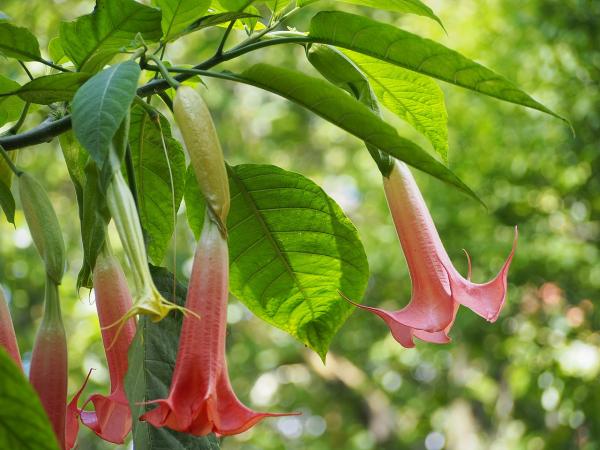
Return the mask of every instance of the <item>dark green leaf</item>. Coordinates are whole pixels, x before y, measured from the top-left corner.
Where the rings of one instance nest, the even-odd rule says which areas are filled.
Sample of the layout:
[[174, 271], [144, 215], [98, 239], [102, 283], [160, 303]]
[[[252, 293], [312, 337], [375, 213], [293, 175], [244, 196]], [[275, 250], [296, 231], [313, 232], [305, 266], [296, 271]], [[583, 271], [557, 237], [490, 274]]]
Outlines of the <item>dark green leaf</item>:
[[21, 369], [16, 366], [14, 362], [2, 347], [0, 347], [0, 449], [29, 450], [60, 450], [48, 419], [41, 405], [39, 398], [25, 377]]
[[48, 104], [63, 101], [70, 101], [73, 97], [79, 88], [90, 76], [88, 73], [61, 73], [39, 77], [24, 85], [16, 92], [20, 98], [27, 102], [39, 104]]
[[[162, 262], [170, 240], [174, 231], [176, 215], [183, 196], [186, 170], [185, 156], [181, 146], [171, 135], [170, 125], [166, 118], [159, 114], [155, 119], [150, 117], [142, 107], [133, 107], [131, 113], [131, 127], [129, 136], [139, 201], [139, 211], [142, 225], [148, 239], [147, 244], [148, 255], [151, 261], [157, 264]], [[164, 138], [168, 160], [166, 158], [161, 132]]]
[[354, 309], [340, 297], [340, 291], [352, 298], [362, 298], [367, 284], [369, 272], [367, 259], [356, 229], [339, 207], [320, 187], [301, 175], [267, 165], [240, 165], [229, 170], [232, 201], [228, 224], [230, 256], [230, 291], [256, 315], [267, 322], [286, 331], [314, 350], [324, 359], [332, 339]]
[[78, 140], [90, 154], [101, 169], [105, 165], [111, 141], [124, 118], [134, 98], [140, 73], [140, 67], [133, 61], [127, 61], [108, 68], [92, 77], [77, 91], [72, 104], [73, 129]]
[[7, 22], [0, 22], [0, 55], [2, 55], [22, 61], [41, 61], [42, 59], [37, 39], [27, 28], [18, 27]]
[[[136, 449], [147, 450], [219, 450], [218, 440], [212, 435], [208, 437], [197, 437], [163, 428], [155, 428], [147, 423], [135, 419], [156, 406], [141, 404], [148, 401], [167, 397], [175, 363], [182, 320], [181, 314], [170, 314], [158, 323], [153, 323], [145, 316], [140, 318], [136, 337], [129, 351], [129, 370], [126, 377], [125, 385], [133, 416], [133, 441]], [[185, 305], [186, 287], [178, 283], [174, 284], [172, 275], [164, 269], [152, 267], [152, 275], [156, 285], [162, 295], [180, 305]], [[174, 286], [176, 295], [173, 299]]]
[[160, 7], [162, 14], [162, 19], [161, 23], [163, 34], [163, 41], [168, 41], [182, 32], [190, 25], [203, 16], [208, 10], [210, 4], [210, 0], [156, 0], [156, 4]]
[[74, 21], [61, 23], [60, 32], [61, 43], [65, 53], [77, 66], [81, 71], [90, 72], [96, 72], [102, 69], [123, 48], [129, 48], [139, 32], [146, 42], [158, 41], [162, 37], [160, 11], [131, 0], [97, 0], [96, 6], [93, 12]]
[[9, 223], [14, 224], [15, 202], [12, 194], [10, 189], [4, 182], [0, 181], [0, 206], [4, 212]]
[[308, 76], [299, 72], [265, 64], [257, 64], [239, 75], [226, 75], [227, 78], [253, 85], [280, 95], [301, 105], [371, 145], [408, 164], [456, 187], [478, 200], [477, 196], [451, 171], [416, 144], [399, 136], [396, 130], [376, 115], [368, 108], [339, 89], [324, 80]]
[[189, 225], [197, 241], [200, 237], [204, 222], [205, 215], [206, 203], [201, 191], [192, 165], [190, 165], [187, 170], [184, 197], [186, 209], [186, 214]]
[[309, 37], [319, 42], [334, 45], [365, 54], [414, 71], [496, 98], [535, 109], [565, 120], [532, 98], [511, 82], [487, 68], [440, 44], [394, 27], [365, 17], [342, 12], [319, 12], [311, 22]]
[[[5, 96], [0, 96], [0, 126], [1, 126], [9, 122], [17, 121], [24, 106], [24, 102], [16, 95], [7, 95]], [[19, 89], [20, 85], [16, 82], [4, 76], [0, 75], [0, 94], [10, 94]]]

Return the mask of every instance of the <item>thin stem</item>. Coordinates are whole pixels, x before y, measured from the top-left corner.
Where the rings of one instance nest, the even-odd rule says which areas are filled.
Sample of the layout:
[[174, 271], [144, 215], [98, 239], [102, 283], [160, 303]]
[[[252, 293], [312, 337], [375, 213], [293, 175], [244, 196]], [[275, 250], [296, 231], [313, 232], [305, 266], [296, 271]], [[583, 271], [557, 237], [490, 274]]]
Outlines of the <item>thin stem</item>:
[[9, 129], [7, 133], [11, 135], [12, 135], [16, 134], [25, 121], [30, 106], [30, 102], [27, 102], [24, 107], [20, 116], [17, 122]]
[[236, 20], [235, 18], [234, 20], [230, 21], [228, 28], [227, 28], [215, 53], [215, 57], [220, 57], [223, 53], [224, 47], [229, 36], [235, 24]]
[[55, 64], [42, 58], [38, 59], [36, 59], [36, 61], [55, 69], [62, 72], [71, 72], [70, 70], [63, 67]]
[[27, 67], [24, 62], [20, 61], [19, 62], [20, 65], [26, 73], [30, 80], [33, 80], [34, 78], [33, 76]]
[[148, 59], [152, 60], [158, 67], [163, 77], [169, 84], [173, 88], [177, 89], [180, 83], [171, 76], [163, 63], [159, 58], [154, 55], [148, 55]]
[[3, 157], [5, 161], [10, 169], [15, 175], [19, 177], [23, 172], [18, 169], [13, 162], [8, 154], [4, 148], [0, 144], [0, 153]]

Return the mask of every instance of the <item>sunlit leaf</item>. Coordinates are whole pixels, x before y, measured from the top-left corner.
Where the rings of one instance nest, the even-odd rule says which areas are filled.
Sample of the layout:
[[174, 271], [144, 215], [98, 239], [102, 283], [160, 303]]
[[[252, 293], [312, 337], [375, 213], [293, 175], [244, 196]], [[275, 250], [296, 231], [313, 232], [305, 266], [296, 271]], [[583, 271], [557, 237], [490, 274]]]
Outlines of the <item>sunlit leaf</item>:
[[96, 72], [100, 70], [123, 48], [129, 47], [139, 32], [146, 42], [158, 41], [162, 36], [160, 11], [131, 0], [97, 0], [96, 7], [91, 14], [80, 17], [72, 22], [62, 22], [60, 28], [60, 35], [61, 43], [65, 53], [77, 66], [81, 71]]
[[162, 14], [161, 26], [163, 33], [163, 41], [167, 41], [181, 33], [190, 25], [203, 16], [208, 10], [210, 4], [210, 0], [156, 0], [156, 4], [160, 7]]
[[324, 359], [332, 338], [351, 313], [353, 308], [338, 295], [340, 291], [353, 298], [362, 298], [368, 278], [368, 265], [365, 253], [355, 228], [339, 207], [320, 187], [301, 175], [267, 165], [240, 165], [229, 170], [232, 201], [228, 224], [230, 255], [230, 291], [256, 315], [267, 322], [286, 331], [314, 350]]
[[[183, 196], [186, 169], [185, 158], [182, 148], [178, 141], [171, 137], [170, 125], [164, 116], [159, 115], [160, 127], [157, 120], [152, 119], [142, 107], [133, 107], [131, 113], [131, 125], [129, 139], [131, 149], [139, 203], [139, 211], [142, 225], [147, 237], [147, 249], [150, 260], [156, 264], [161, 264], [174, 231], [175, 224], [174, 220]], [[164, 137], [168, 158], [167, 162], [161, 136], [161, 130]]]
[[363, 73], [367, 76], [376, 95], [383, 105], [403, 119], [428, 138], [437, 152], [446, 163], [448, 159], [448, 145], [447, 114], [444, 99], [444, 94], [435, 81], [428, 77], [359, 53], [347, 51], [346, 53]]
[[50, 423], [37, 395], [25, 377], [21, 369], [16, 366], [14, 362], [2, 347], [0, 347], [0, 449], [39, 450], [60, 450]]

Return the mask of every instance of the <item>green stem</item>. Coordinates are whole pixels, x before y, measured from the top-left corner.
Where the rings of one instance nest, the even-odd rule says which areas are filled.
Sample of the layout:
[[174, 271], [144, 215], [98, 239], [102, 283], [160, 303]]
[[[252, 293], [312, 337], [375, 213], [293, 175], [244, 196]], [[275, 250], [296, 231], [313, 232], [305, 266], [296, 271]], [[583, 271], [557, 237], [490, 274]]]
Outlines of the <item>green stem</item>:
[[30, 80], [32, 80], [34, 79], [31, 73], [27, 67], [24, 62], [20, 61], [19, 62], [20, 65], [26, 73]]
[[12, 161], [10, 157], [2, 145], [0, 145], [0, 152], [11, 171], [18, 177], [24, 172], [20, 171]]
[[20, 116], [17, 122], [8, 130], [7, 134], [13, 135], [17, 133], [17, 132], [23, 124], [25, 120], [31, 103], [27, 102], [24, 107]]
[[58, 325], [59, 323], [62, 327], [62, 317], [58, 289], [58, 285], [48, 276], [46, 276], [45, 293], [45, 300], [43, 321], [47, 324]]
[[152, 60], [157, 66], [159, 68], [160, 72], [165, 80], [169, 83], [169, 85], [175, 89], [179, 87], [180, 83], [171, 76], [163, 63], [159, 58], [154, 55], [148, 55], [148, 59]]

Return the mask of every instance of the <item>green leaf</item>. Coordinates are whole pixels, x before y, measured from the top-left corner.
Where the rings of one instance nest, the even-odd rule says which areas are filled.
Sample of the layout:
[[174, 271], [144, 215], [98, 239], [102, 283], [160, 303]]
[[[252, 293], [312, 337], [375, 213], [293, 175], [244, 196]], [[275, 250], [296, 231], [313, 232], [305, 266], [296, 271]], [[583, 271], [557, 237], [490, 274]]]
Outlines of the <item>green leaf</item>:
[[315, 41], [341, 47], [361, 53], [465, 88], [509, 102], [529, 107], [566, 120], [536, 101], [510, 81], [487, 68], [440, 44], [394, 27], [365, 17], [342, 12], [320, 12], [311, 21], [309, 37]]
[[345, 52], [363, 73], [367, 76], [376, 95], [384, 106], [414, 127], [418, 131], [428, 138], [436, 152], [441, 156], [444, 162], [448, 162], [448, 145], [447, 114], [444, 99], [444, 94], [435, 81], [428, 77], [359, 53], [347, 51]]
[[[170, 125], [166, 118], [158, 113], [156, 119], [150, 117], [142, 107], [136, 106], [131, 110], [131, 126], [129, 136], [139, 201], [139, 211], [143, 228], [146, 232], [148, 256], [153, 263], [160, 264], [164, 258], [169, 242], [174, 232], [176, 215], [183, 196], [186, 170], [185, 157], [182, 147], [171, 135]], [[164, 137], [168, 159], [166, 159], [161, 136], [161, 130]]]
[[15, 201], [10, 189], [3, 181], [0, 181], [0, 206], [4, 212], [9, 223], [12, 223], [14, 226]]
[[206, 203], [201, 191], [192, 165], [187, 168], [184, 198], [188, 223], [197, 241], [200, 237], [204, 222], [205, 215]]
[[[170, 314], [158, 323], [152, 323], [146, 316], [139, 318], [137, 334], [129, 350], [129, 369], [125, 381], [126, 392], [131, 406], [132, 415], [135, 419], [156, 406], [141, 403], [167, 397], [175, 364], [182, 319], [181, 314]], [[196, 437], [189, 434], [179, 433], [166, 428], [155, 428], [146, 422], [133, 420], [133, 441], [136, 449], [151, 450], [219, 450], [218, 440], [212, 434], [208, 437]], [[155, 283], [162, 295], [180, 305], [185, 305], [186, 287], [177, 282], [174, 286], [173, 275], [162, 268], [151, 267], [152, 275]], [[177, 295], [173, 299], [173, 287]]]
[[101, 250], [105, 241], [106, 235], [106, 226], [110, 219], [110, 215], [107, 209], [105, 193], [101, 185], [101, 174], [95, 162], [89, 157], [85, 167], [85, 184], [83, 187], [83, 204], [81, 208], [81, 231], [84, 256], [82, 267], [78, 275], [77, 288], [84, 287], [91, 288], [93, 284], [92, 279], [92, 273], [97, 257]]
[[29, 82], [16, 91], [19, 97], [27, 102], [46, 105], [51, 103], [71, 100], [79, 88], [90, 76], [88, 73], [60, 73], [51, 75], [39, 77]]
[[18, 27], [7, 22], [0, 22], [0, 54], [10, 58], [14, 58], [20, 61], [44, 61], [40, 53], [39, 44], [36, 37], [26, 28]]
[[81, 71], [90, 72], [96, 72], [102, 69], [123, 48], [129, 48], [139, 32], [146, 42], [156, 42], [162, 37], [160, 11], [131, 0], [97, 0], [95, 9], [91, 14], [83, 16], [72, 22], [62, 22], [60, 28], [60, 38], [65, 53], [77, 66]]
[[[197, 20], [191, 24], [177, 36], [172, 39], [175, 39], [184, 35], [210, 27], [216, 26], [228, 23], [233, 20], [248, 19], [252, 19], [256, 20], [261, 17], [258, 15], [252, 14], [245, 12], [221, 12], [219, 13], [205, 16]], [[237, 26], [237, 28], [243, 28], [243, 26]]]
[[352, 298], [362, 298], [367, 284], [369, 273], [367, 259], [356, 229], [339, 207], [319, 186], [301, 175], [267, 165], [240, 165], [229, 170], [232, 201], [228, 224], [230, 256], [230, 290], [238, 298], [258, 317], [292, 335], [314, 350], [324, 359], [332, 339], [354, 309], [340, 297], [339, 291]]
[[[438, 22], [443, 27], [443, 25], [439, 17], [425, 4], [418, 0], [339, 0], [342, 2], [370, 7], [372, 8], [391, 11], [403, 13], [410, 13], [430, 18]], [[315, 2], [319, 0], [299, 0], [298, 3], [300, 7], [302, 7]]]
[[162, 12], [162, 16], [161, 25], [163, 33], [163, 41], [168, 41], [182, 32], [190, 25], [203, 16], [208, 10], [210, 4], [210, 0], [156, 0], [157, 5], [159, 6]]
[[399, 136], [396, 130], [376, 115], [370, 109], [326, 81], [295, 71], [265, 64], [256, 64], [239, 75], [227, 74], [222, 77], [253, 85], [282, 96], [301, 105], [378, 149], [416, 168], [458, 188], [479, 201], [475, 193], [467, 186], [451, 171], [416, 144]]
[[109, 144], [124, 118], [135, 96], [138, 80], [141, 72], [139, 66], [133, 61], [127, 61], [108, 68], [92, 77], [77, 91], [72, 104], [72, 112], [73, 130], [78, 140], [90, 154], [101, 169], [108, 157]]
[[4, 125], [4, 124], [18, 120], [25, 103], [18, 97], [12, 94], [21, 87], [17, 82], [1, 75], [0, 76], [0, 94], [8, 94], [5, 96], [0, 96], [0, 126]]
[[5, 449], [34, 450], [60, 450], [48, 419], [43, 409], [38, 396], [23, 374], [22, 370], [18, 368], [2, 347], [0, 347], [0, 448]]
[[52, 61], [56, 64], [61, 63], [63, 59], [66, 59], [66, 56], [64, 52], [60, 38], [58, 36], [51, 39], [48, 44], [48, 52]]

